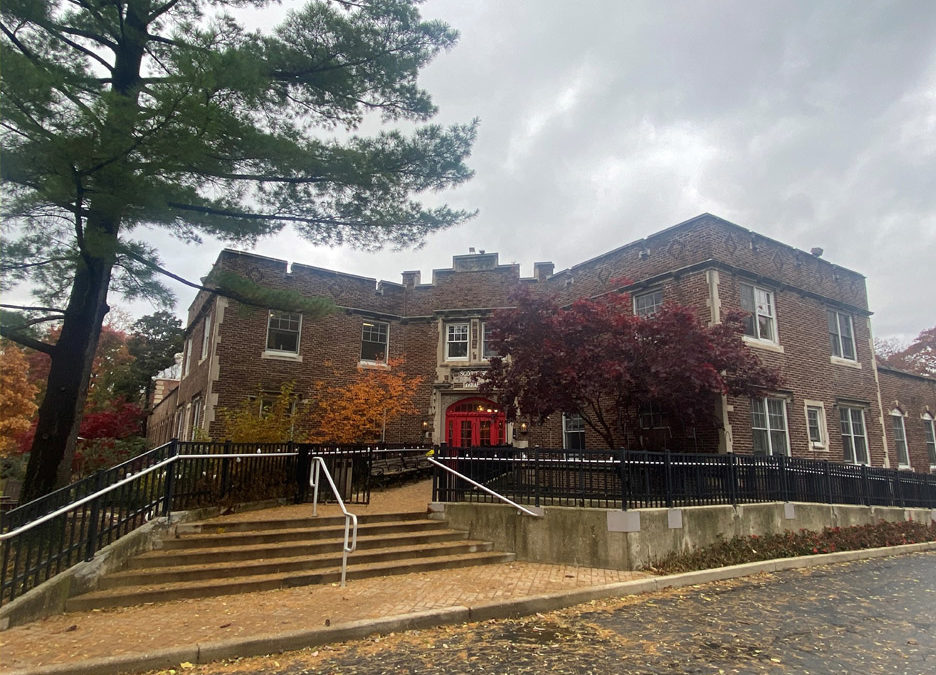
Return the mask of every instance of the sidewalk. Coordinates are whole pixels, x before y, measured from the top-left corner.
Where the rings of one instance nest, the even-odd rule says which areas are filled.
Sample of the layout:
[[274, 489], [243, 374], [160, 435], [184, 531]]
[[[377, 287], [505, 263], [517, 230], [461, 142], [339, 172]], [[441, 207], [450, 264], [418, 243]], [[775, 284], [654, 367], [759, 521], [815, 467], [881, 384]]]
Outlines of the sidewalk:
[[[347, 586], [308, 586], [242, 595], [180, 601], [60, 615], [0, 632], [0, 671], [34, 671], [41, 667], [103, 658], [140, 655], [231, 640], [251, 640], [362, 621], [377, 621], [431, 610], [508, 602], [543, 594], [594, 587], [646, 577], [640, 573], [569, 566], [518, 562], [350, 581]], [[373, 493], [371, 505], [350, 507], [350, 511], [360, 514], [424, 510], [429, 500], [430, 483], [423, 481], [392, 490]], [[296, 505], [224, 517], [230, 520], [255, 518], [262, 514], [277, 517], [312, 513], [310, 505]], [[330, 515], [336, 506], [319, 507], [319, 514]]]

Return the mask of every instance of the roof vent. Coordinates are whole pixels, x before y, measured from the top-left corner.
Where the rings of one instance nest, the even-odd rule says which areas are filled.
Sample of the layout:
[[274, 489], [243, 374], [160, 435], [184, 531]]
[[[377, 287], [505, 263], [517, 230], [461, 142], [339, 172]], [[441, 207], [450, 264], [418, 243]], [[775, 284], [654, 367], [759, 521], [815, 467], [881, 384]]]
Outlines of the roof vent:
[[810, 253], [817, 258], [822, 256], [824, 252], [823, 248], [819, 247], [814, 247], [810, 249]]

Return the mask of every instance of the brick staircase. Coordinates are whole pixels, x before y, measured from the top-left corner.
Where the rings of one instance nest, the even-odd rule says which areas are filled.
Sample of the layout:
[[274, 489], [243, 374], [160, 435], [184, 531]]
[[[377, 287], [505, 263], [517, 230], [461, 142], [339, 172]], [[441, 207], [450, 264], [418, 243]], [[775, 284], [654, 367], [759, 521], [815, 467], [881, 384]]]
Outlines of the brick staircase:
[[[124, 570], [103, 576], [96, 591], [69, 598], [65, 611], [81, 611], [181, 599], [235, 594], [339, 581], [344, 528], [343, 516], [330, 517], [226, 521], [222, 518], [178, 525], [174, 537], [164, 539], [161, 548], [131, 558]], [[425, 513], [397, 513], [359, 516], [357, 550], [348, 557], [347, 581], [371, 577], [512, 561], [515, 554], [492, 551], [492, 543], [467, 539], [466, 532], [449, 529], [445, 522], [425, 519]]]

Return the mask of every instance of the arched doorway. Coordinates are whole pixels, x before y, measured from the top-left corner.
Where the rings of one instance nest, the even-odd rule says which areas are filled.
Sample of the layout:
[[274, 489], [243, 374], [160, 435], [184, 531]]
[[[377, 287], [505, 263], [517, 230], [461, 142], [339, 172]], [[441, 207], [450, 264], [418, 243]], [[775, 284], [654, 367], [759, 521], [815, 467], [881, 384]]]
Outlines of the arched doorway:
[[480, 398], [471, 398], [459, 401], [449, 406], [446, 411], [445, 422], [445, 438], [450, 447], [480, 447], [501, 445], [506, 444], [506, 422], [504, 412], [492, 401]]

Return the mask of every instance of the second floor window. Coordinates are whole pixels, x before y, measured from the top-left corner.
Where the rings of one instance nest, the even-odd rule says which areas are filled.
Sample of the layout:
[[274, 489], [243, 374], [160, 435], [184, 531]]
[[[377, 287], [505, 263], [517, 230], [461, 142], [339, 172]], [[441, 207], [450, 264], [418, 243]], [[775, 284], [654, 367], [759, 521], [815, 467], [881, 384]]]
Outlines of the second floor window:
[[203, 360], [207, 357], [210, 344], [211, 322], [211, 315], [209, 314], [205, 316], [203, 327], [203, 338], [200, 358]]
[[299, 344], [301, 325], [301, 314], [271, 310], [269, 313], [266, 349], [271, 351], [286, 352], [295, 354], [299, 352]]
[[750, 314], [745, 318], [745, 335], [758, 339], [773, 342], [777, 341], [774, 295], [772, 291], [766, 290], [752, 285], [741, 284], [741, 308]]
[[446, 337], [445, 356], [446, 360], [467, 360], [469, 353], [469, 322], [451, 323], [446, 325]]
[[818, 405], [806, 405], [806, 413], [807, 427], [810, 444], [814, 449], [827, 447], [826, 437], [825, 416], [824, 406]]
[[663, 304], [663, 290], [656, 290], [654, 291], [634, 296], [634, 314], [644, 318], [652, 316], [660, 310]]
[[389, 325], [383, 322], [369, 321], [364, 321], [362, 335], [361, 361], [381, 363], [386, 363], [388, 351], [388, 337]]
[[856, 354], [852, 320], [850, 315], [830, 310], [828, 313], [828, 324], [832, 355], [841, 358], [851, 360], [856, 360]]
[[482, 357], [485, 359], [489, 359], [498, 356], [498, 353], [491, 344], [491, 330], [489, 324], [486, 322], [482, 324]]

